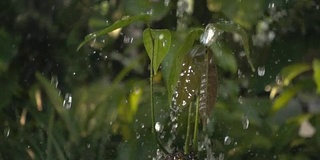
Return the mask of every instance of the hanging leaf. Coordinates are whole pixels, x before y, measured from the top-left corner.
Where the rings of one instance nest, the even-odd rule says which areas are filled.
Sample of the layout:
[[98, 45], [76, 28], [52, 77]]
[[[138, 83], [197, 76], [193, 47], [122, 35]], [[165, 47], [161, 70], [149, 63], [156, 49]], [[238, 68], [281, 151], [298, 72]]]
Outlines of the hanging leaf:
[[143, 35], [143, 42], [146, 49], [148, 55], [151, 61], [152, 67], [154, 71], [154, 75], [156, 74], [161, 63], [165, 57], [169, 50], [171, 45], [171, 34], [169, 30], [165, 29], [157, 30], [155, 30], [148, 28], [144, 30]]
[[250, 57], [250, 47], [249, 38], [245, 30], [240, 26], [234, 23], [230, 22], [220, 22], [213, 25], [220, 30], [231, 33], [235, 33], [240, 35], [242, 39], [242, 43], [247, 59], [250, 66], [253, 72], [255, 72], [255, 69], [252, 63], [252, 61]]
[[[163, 77], [167, 78], [165, 80], [167, 86], [169, 102], [171, 103], [171, 97], [172, 99], [173, 92], [176, 88], [177, 82], [179, 78], [182, 69], [182, 65], [186, 55], [188, 54], [194, 45], [195, 40], [199, 38], [204, 29], [201, 28], [196, 28], [192, 30], [188, 33], [187, 37], [183, 38], [186, 39], [183, 41], [178, 49], [174, 49], [178, 47], [171, 47], [175, 50], [171, 51], [165, 60], [164, 63], [165, 63], [164, 68], [164, 73], [167, 74]], [[175, 42], [175, 44], [180, 44], [177, 42]]]
[[213, 52], [217, 63], [220, 67], [226, 71], [228, 71], [234, 74], [237, 72], [237, 64], [235, 56], [234, 56], [232, 51], [226, 44], [219, 42], [215, 42], [210, 48]]
[[307, 70], [311, 70], [311, 66], [307, 64], [301, 63], [297, 64], [294, 64], [283, 68], [281, 72], [281, 76], [283, 81], [283, 85], [286, 86], [288, 86], [293, 79], [304, 72], [309, 71]]
[[210, 49], [206, 49], [206, 51], [205, 55], [200, 55], [203, 59], [202, 65], [199, 65], [198, 69], [201, 74], [200, 82], [199, 95], [200, 98], [199, 103], [199, 109], [203, 124], [207, 124], [208, 114], [210, 114], [215, 104], [216, 99], [217, 95], [217, 72], [215, 63], [213, 58], [213, 54], [212, 54]]
[[317, 94], [320, 94], [320, 60], [316, 59], [313, 61], [313, 72], [314, 70], [313, 77], [317, 87]]
[[98, 31], [91, 33], [85, 37], [85, 40], [78, 46], [77, 50], [79, 50], [83, 45], [92, 40], [98, 37], [105, 35], [110, 32], [116, 30], [116, 29], [124, 27], [134, 22], [138, 21], [142, 21], [146, 23], [148, 23], [150, 18], [150, 15], [148, 15], [144, 14], [144, 15], [133, 16], [131, 17], [127, 16], [122, 18], [121, 20], [117, 21], [110, 26], [106, 28], [99, 31]]

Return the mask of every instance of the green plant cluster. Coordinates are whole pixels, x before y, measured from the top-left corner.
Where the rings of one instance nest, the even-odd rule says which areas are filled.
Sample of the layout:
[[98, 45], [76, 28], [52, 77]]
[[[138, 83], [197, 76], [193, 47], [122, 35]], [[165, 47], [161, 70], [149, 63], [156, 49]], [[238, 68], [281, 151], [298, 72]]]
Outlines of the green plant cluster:
[[[0, 6], [0, 129], [0, 159], [172, 159], [180, 157], [180, 159], [275, 159], [286, 160], [297, 159], [318, 159], [320, 147], [320, 58], [319, 53], [320, 3], [315, 0], [211, 0], [204, 1], [188, 0], [123, 0], [115, 1], [61, 0], [44, 2], [35, 0], [24, 1], [2, 0]], [[199, 92], [192, 93], [189, 99], [185, 91], [200, 90], [203, 84], [200, 78], [203, 74], [206, 79], [204, 95], [206, 99], [207, 114], [199, 113], [202, 121], [197, 118], [201, 99]], [[211, 43], [204, 43], [204, 36], [211, 26], [218, 34]], [[183, 71], [188, 69], [185, 64], [190, 65], [195, 73], [194, 77], [182, 76]], [[210, 56], [217, 70], [211, 72], [207, 67], [211, 65]], [[179, 115], [173, 115], [175, 109], [180, 109]], [[213, 82], [212, 77], [217, 77], [217, 83]], [[173, 119], [178, 117], [177, 123], [173, 123]], [[192, 83], [187, 83], [189, 77]]]

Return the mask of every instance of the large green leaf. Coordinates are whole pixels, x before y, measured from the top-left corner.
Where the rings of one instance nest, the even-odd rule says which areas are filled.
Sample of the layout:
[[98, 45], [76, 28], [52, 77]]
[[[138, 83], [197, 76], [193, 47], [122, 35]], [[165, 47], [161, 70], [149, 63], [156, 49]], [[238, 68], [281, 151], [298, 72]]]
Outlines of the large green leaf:
[[320, 60], [316, 59], [313, 61], [313, 70], [314, 72], [313, 77], [315, 82], [317, 86], [317, 93], [320, 94]]
[[47, 95], [53, 105], [53, 106], [59, 115], [64, 121], [67, 128], [69, 130], [71, 139], [74, 141], [78, 140], [79, 136], [79, 132], [78, 132], [75, 124], [73, 119], [71, 117], [68, 110], [66, 110], [63, 106], [63, 101], [61, 97], [60, 97], [57, 89], [43, 76], [39, 73], [36, 73], [36, 77], [40, 83]]
[[100, 36], [106, 35], [108, 33], [119, 28], [125, 27], [126, 26], [134, 22], [138, 21], [142, 21], [146, 23], [148, 23], [150, 18], [150, 15], [143, 14], [143, 15], [132, 16], [132, 17], [127, 16], [122, 18], [121, 20], [117, 21], [110, 26], [106, 28], [99, 31], [98, 31], [91, 33], [85, 37], [85, 40], [78, 46], [77, 50], [79, 50], [83, 45], [92, 40]]
[[257, 22], [259, 18], [261, 18], [264, 12], [265, 0], [258, 0], [260, 1], [252, 0], [240, 0], [242, 1], [234, 0], [209, 0], [207, 1], [209, 10], [213, 12], [221, 12], [227, 16], [230, 19], [242, 26], [246, 28], [250, 28]]
[[229, 71], [234, 74], [237, 72], [237, 63], [234, 55], [233, 54], [232, 50], [225, 44], [220, 42], [215, 42], [210, 48], [213, 52], [217, 63], [220, 67], [226, 71]]
[[154, 71], [154, 74], [156, 74], [161, 63], [165, 57], [169, 50], [171, 46], [171, 35], [170, 31], [166, 29], [156, 30], [148, 28], [144, 30], [143, 35], [143, 39], [144, 45], [146, 49], [148, 55], [151, 61], [152, 67]]
[[[167, 74], [163, 77], [167, 78], [165, 80], [167, 86], [169, 102], [171, 100], [173, 92], [174, 91], [182, 69], [183, 60], [184, 60], [186, 54], [189, 53], [194, 45], [195, 40], [199, 38], [204, 29], [200, 28], [194, 28], [196, 29], [192, 29], [184, 39], [185, 39], [178, 48], [177, 50], [174, 50], [174, 52], [170, 52], [167, 56], [171, 58], [166, 58], [166, 61], [164, 61], [165, 65], [164, 66], [165, 74]], [[174, 44], [179, 44], [179, 42], [178, 42]]]
[[305, 72], [311, 69], [311, 66], [309, 64], [301, 63], [296, 63], [298, 64], [294, 64], [283, 68], [281, 72], [281, 77], [283, 81], [283, 85], [287, 86], [288, 85], [289, 85], [292, 80], [296, 77], [304, 72]]
[[230, 22], [220, 22], [213, 25], [218, 29], [226, 32], [235, 33], [240, 35], [242, 39], [242, 43], [247, 59], [250, 66], [253, 72], [255, 71], [255, 69], [252, 63], [252, 61], [250, 57], [250, 47], [249, 38], [247, 32], [240, 26], [234, 23]]

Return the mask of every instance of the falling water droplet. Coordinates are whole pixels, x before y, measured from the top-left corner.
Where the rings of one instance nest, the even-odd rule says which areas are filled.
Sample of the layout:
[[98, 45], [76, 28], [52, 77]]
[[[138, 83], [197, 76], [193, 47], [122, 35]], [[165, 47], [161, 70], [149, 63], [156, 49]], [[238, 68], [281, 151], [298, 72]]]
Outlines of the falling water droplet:
[[224, 139], [224, 145], [230, 145], [231, 143], [231, 138], [228, 136], [227, 135]]
[[200, 42], [204, 45], [207, 46], [211, 46], [223, 32], [219, 30], [217, 30], [215, 26], [212, 24], [208, 24], [205, 29], [205, 30], [201, 36], [200, 38]]
[[164, 5], [167, 6], [169, 5], [170, 1], [171, 0], [164, 0]]
[[248, 116], [244, 116], [242, 119], [243, 130], [244, 129], [248, 129], [250, 121], [249, 120], [247, 117]]
[[67, 109], [70, 109], [72, 105], [72, 95], [70, 93], [66, 93], [65, 96], [65, 98], [63, 102], [63, 106]]
[[8, 126], [4, 128], [4, 133], [5, 137], [8, 137], [10, 134], [10, 127]]
[[163, 127], [160, 122], [156, 122], [155, 126], [155, 130], [158, 132], [162, 132], [163, 128]]
[[263, 67], [258, 67], [258, 70], [257, 71], [259, 76], [264, 76], [265, 74], [265, 66], [261, 66]]
[[51, 83], [56, 89], [58, 86], [58, 77], [54, 75], [51, 77]]
[[87, 148], [90, 148], [91, 146], [91, 144], [89, 142], [87, 145]]
[[136, 139], [139, 139], [140, 138], [140, 134], [136, 133]]

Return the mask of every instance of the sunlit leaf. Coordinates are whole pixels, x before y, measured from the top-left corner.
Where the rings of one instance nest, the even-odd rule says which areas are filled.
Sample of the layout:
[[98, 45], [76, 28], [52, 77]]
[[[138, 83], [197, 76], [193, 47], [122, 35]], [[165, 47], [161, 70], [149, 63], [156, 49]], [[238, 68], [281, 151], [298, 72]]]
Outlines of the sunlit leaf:
[[311, 70], [311, 66], [307, 64], [303, 63], [297, 63], [299, 64], [294, 64], [283, 68], [281, 72], [281, 76], [283, 81], [283, 83], [285, 86], [289, 85], [292, 80], [296, 77], [304, 72], [309, 71], [307, 70]]
[[170, 31], [165, 29], [157, 30], [147, 28], [147, 29], [144, 30], [143, 35], [143, 42], [149, 57], [153, 65], [152, 67], [154, 71], [154, 74], [156, 74], [161, 63], [165, 57], [169, 50], [171, 46], [171, 35]]
[[63, 107], [63, 103], [62, 99], [59, 95], [58, 90], [52, 85], [50, 83], [46, 78], [39, 73], [36, 73], [36, 76], [41, 85], [44, 89], [45, 92], [53, 105], [53, 106], [58, 113], [60, 117], [64, 120], [65, 124], [71, 135], [71, 137], [73, 140], [77, 140], [79, 136], [79, 134], [74, 123], [73, 119], [71, 119], [71, 116], [68, 111]]
[[182, 69], [182, 64], [185, 57], [190, 51], [194, 45], [195, 40], [198, 39], [203, 31], [203, 29], [199, 28], [195, 28], [190, 31], [187, 36], [183, 42], [179, 47], [176, 52], [170, 52], [170, 59], [166, 59], [168, 60], [164, 62], [166, 64], [164, 68], [166, 74], [165, 79], [166, 83], [168, 92], [169, 101], [171, 101], [173, 91], [174, 91]]
[[316, 59], [313, 61], [313, 72], [314, 70], [313, 77], [315, 82], [317, 86], [317, 93], [320, 94], [320, 60]]
[[278, 111], [287, 105], [287, 104], [297, 93], [298, 92], [303, 88], [303, 85], [297, 85], [293, 86], [293, 87], [286, 90], [275, 100], [271, 110], [273, 114], [274, 113]]
[[150, 15], [143, 14], [143, 15], [132, 16], [132, 17], [127, 16], [122, 18], [121, 20], [117, 21], [110, 26], [106, 28], [99, 31], [98, 31], [91, 33], [85, 37], [85, 40], [78, 46], [77, 50], [79, 50], [83, 45], [92, 40], [98, 37], [105, 35], [110, 32], [119, 28], [125, 27], [126, 26], [134, 22], [138, 21], [142, 21], [146, 23], [150, 22], [149, 21]]
[[234, 74], [237, 72], [237, 63], [234, 55], [233, 54], [232, 50], [225, 44], [220, 42], [215, 42], [217, 43], [213, 43], [213, 45], [209, 48], [213, 51], [217, 64], [226, 71], [229, 71]]
[[242, 43], [247, 59], [250, 66], [253, 72], [255, 71], [255, 69], [252, 63], [252, 61], [250, 57], [250, 47], [249, 38], [247, 33], [243, 28], [236, 24], [231, 22], [221, 22], [214, 24], [216, 28], [226, 32], [239, 34], [240, 35], [242, 39]]

